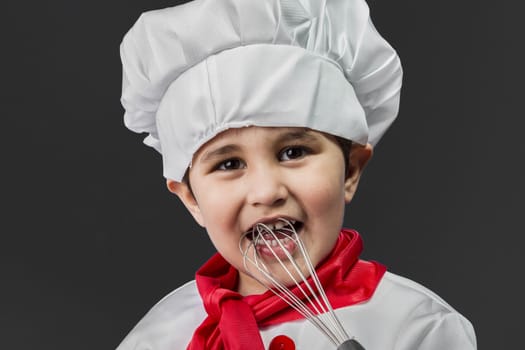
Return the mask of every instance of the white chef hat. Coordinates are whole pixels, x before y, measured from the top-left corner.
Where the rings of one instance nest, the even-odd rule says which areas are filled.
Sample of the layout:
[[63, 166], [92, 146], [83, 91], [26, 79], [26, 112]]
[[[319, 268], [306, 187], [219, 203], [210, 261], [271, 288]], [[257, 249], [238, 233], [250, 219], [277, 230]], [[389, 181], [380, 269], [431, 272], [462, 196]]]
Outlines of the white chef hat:
[[125, 125], [133, 131], [150, 133], [143, 142], [162, 153], [165, 178], [181, 181], [195, 152], [205, 143], [224, 130], [246, 126], [305, 127], [342, 137], [361, 144], [369, 142], [375, 145], [397, 115], [402, 76], [400, 61], [395, 51], [376, 31], [369, 17], [369, 10], [364, 0], [197, 0], [179, 6], [143, 13], [125, 36], [121, 45], [121, 57], [123, 65], [123, 82], [122, 103], [125, 109]]

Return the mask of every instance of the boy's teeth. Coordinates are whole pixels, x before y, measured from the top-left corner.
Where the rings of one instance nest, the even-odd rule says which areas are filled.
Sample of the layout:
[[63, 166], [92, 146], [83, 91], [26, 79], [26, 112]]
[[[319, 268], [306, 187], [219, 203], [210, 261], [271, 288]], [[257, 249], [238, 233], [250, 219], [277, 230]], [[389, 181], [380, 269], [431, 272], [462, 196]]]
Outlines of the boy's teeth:
[[274, 230], [279, 230], [291, 224], [291, 225], [295, 225], [297, 221], [295, 220], [289, 219], [285, 219], [287, 220], [278, 220], [272, 223], [260, 223], [263, 225], [268, 229], [273, 231]]
[[274, 224], [274, 229], [280, 229], [284, 227], [285, 225], [286, 224], [282, 221], [280, 221]]

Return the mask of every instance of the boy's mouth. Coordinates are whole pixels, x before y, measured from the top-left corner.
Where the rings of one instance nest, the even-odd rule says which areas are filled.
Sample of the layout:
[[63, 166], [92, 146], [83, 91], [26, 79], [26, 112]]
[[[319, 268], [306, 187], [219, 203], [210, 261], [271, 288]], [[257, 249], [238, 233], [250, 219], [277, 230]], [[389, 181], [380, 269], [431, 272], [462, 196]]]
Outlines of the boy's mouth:
[[252, 241], [259, 256], [263, 258], [276, 259], [287, 259], [288, 255], [293, 255], [297, 247], [297, 238], [303, 226], [303, 223], [299, 221], [280, 218], [272, 222], [266, 223], [258, 223], [251, 228], [247, 237], [251, 241]]

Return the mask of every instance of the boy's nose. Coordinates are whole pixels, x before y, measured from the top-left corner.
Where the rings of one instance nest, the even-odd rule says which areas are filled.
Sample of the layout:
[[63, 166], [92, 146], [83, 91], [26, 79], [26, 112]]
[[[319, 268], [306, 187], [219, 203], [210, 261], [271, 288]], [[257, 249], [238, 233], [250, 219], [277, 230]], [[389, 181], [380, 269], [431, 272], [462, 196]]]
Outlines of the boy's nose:
[[249, 204], [263, 206], [275, 206], [283, 203], [288, 195], [288, 190], [279, 171], [270, 169], [261, 169], [253, 170], [250, 175], [249, 184], [247, 191], [247, 200]]

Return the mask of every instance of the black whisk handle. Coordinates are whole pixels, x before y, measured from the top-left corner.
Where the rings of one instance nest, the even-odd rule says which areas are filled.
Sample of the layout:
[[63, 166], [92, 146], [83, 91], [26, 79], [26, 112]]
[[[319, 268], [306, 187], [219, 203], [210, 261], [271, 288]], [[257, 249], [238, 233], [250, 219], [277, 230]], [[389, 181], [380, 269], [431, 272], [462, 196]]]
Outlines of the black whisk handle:
[[357, 341], [355, 339], [351, 339], [346, 341], [337, 347], [337, 350], [365, 350], [363, 346]]

